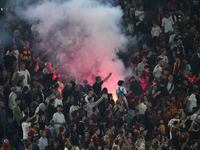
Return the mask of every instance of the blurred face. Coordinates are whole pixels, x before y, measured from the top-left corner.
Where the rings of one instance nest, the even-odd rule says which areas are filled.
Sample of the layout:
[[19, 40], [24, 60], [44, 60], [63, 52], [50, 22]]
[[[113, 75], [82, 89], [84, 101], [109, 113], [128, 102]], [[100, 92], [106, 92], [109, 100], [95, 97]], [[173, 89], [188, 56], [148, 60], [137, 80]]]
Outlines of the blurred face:
[[96, 132], [98, 136], [100, 134], [100, 130], [98, 130]]
[[22, 70], [26, 69], [25, 68], [25, 64], [22, 64], [21, 67]]
[[42, 135], [44, 137], [46, 137], [46, 132], [44, 131]]
[[30, 45], [29, 41], [28, 43], [25, 44], [27, 45], [25, 45], [28, 50], [30, 46]]
[[19, 100], [17, 101], [16, 102], [17, 106], [18, 105], [22, 102]]
[[89, 132], [85, 132], [85, 137], [89, 137]]
[[36, 43], [35, 45], [36, 49], [39, 49], [40, 47], [40, 43]]
[[145, 68], [145, 72], [149, 72], [149, 68]]
[[144, 58], [142, 59], [143, 63], [146, 63], [146, 58]]

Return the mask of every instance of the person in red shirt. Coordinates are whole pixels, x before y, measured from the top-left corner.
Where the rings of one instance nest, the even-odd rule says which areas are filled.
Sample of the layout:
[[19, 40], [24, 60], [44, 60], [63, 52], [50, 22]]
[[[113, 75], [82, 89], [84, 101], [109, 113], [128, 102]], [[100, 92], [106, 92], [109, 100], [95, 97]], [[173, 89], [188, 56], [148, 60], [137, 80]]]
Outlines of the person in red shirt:
[[50, 143], [53, 142], [53, 137], [49, 129], [51, 128], [51, 126], [50, 122], [47, 122], [46, 124], [46, 128], [43, 130], [46, 132], [46, 136], [48, 140]]
[[99, 110], [98, 107], [94, 107], [92, 108], [93, 112], [93, 113], [90, 117], [90, 131], [94, 131], [93, 130], [97, 125], [97, 118], [99, 117], [98, 112], [99, 114]]
[[173, 114], [177, 112], [177, 106], [173, 104], [173, 102], [170, 98], [169, 100], [168, 98], [167, 103], [171, 109], [171, 114], [173, 117]]
[[108, 129], [109, 125], [113, 123], [114, 121], [112, 117], [112, 113], [113, 114], [111, 110], [107, 110], [106, 113], [106, 117], [105, 117], [103, 122]]
[[166, 133], [169, 133], [170, 129], [169, 131], [168, 124], [171, 119], [172, 119], [171, 112], [171, 108], [169, 107], [167, 108], [167, 112], [164, 116], [163, 119], [166, 130]]
[[39, 124], [34, 122], [34, 123], [31, 124], [32, 129], [28, 132], [28, 140], [29, 142], [33, 142], [33, 139], [38, 138], [39, 138], [38, 130], [39, 126]]
[[76, 111], [74, 111], [70, 114], [72, 115], [72, 119], [71, 122], [75, 124], [76, 124], [77, 127], [79, 122], [79, 121], [77, 117], [78, 117], [78, 112]]
[[58, 134], [58, 138], [57, 139], [60, 145], [62, 145], [62, 143], [65, 138], [65, 134], [66, 130], [65, 127], [61, 126], [59, 128], [60, 133]]
[[91, 143], [91, 147], [94, 149], [98, 149], [100, 141], [99, 137], [98, 136], [100, 133], [100, 129], [96, 127], [94, 129], [94, 133], [91, 137], [90, 141]]

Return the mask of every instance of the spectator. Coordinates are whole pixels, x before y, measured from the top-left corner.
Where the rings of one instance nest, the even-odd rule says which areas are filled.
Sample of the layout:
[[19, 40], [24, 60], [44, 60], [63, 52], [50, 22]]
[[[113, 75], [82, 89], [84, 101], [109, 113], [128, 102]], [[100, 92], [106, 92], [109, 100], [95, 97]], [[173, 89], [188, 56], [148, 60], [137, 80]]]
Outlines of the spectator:
[[[10, 110], [12, 112], [12, 110], [15, 105], [15, 101], [17, 97], [17, 92], [15, 87], [12, 87], [11, 90], [12, 91], [9, 96], [9, 101], [8, 105]], [[11, 113], [11, 114], [12, 114], [12, 113]]]
[[165, 16], [162, 20], [162, 26], [164, 33], [167, 33], [165, 34], [173, 32], [174, 28], [173, 30], [173, 25], [174, 23], [172, 19], [170, 17], [168, 13], [165, 13]]
[[64, 123], [66, 123], [65, 118], [61, 111], [62, 111], [62, 107], [63, 106], [59, 105], [57, 107], [57, 111], [58, 112], [54, 113], [53, 118], [55, 125], [54, 127], [58, 136], [59, 133], [59, 127]]

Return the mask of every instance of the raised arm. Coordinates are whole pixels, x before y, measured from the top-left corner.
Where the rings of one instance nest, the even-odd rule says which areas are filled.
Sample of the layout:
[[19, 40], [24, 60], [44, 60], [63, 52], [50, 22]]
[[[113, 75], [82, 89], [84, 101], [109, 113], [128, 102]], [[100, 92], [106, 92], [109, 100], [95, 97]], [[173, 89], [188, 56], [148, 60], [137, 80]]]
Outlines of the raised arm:
[[102, 83], [103, 81], [103, 83], [109, 79], [112, 74], [111, 72], [105, 79], [103, 79]]

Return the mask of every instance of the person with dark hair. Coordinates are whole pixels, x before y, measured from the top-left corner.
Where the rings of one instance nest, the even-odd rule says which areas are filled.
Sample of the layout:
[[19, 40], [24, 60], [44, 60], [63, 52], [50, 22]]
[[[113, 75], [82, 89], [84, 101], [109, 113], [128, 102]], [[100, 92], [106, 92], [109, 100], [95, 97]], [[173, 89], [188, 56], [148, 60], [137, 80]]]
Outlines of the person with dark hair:
[[62, 145], [63, 139], [65, 138], [65, 134], [66, 130], [64, 126], [60, 126], [59, 129], [59, 133], [57, 139], [60, 145]]
[[174, 134], [171, 140], [173, 144], [173, 147], [174, 145], [176, 150], [180, 150], [181, 147], [180, 142], [181, 144], [180, 137], [180, 133], [181, 135], [180, 129], [177, 128], [174, 130]]
[[108, 128], [110, 124], [112, 124], [114, 121], [113, 114], [111, 110], [106, 110], [106, 115], [103, 122], [104, 122], [104, 125]]
[[130, 80], [128, 81], [130, 81], [130, 85], [129, 90], [133, 92], [131, 93], [135, 96], [139, 96], [143, 91], [143, 90], [140, 84], [135, 78], [133, 75], [131, 78], [130, 76]]
[[34, 138], [32, 142], [32, 150], [40, 150], [39, 145], [38, 147], [39, 142], [39, 138], [37, 137], [38, 138]]
[[35, 114], [34, 116], [30, 118], [27, 116], [23, 117], [20, 122], [22, 126], [23, 138], [23, 143], [25, 148], [28, 141], [28, 134], [31, 129], [31, 122], [30, 121], [34, 119], [35, 118], [36, 118], [35, 123], [39, 122], [38, 121], [39, 116]]
[[124, 85], [124, 81], [123, 80], [119, 80], [118, 82], [118, 86], [119, 86], [116, 90], [116, 94], [119, 98], [119, 95], [123, 95], [123, 98], [126, 103], [127, 107], [128, 106], [128, 102], [126, 96], [128, 96], [133, 92], [131, 91], [128, 93], [126, 89], [123, 85]]
[[73, 145], [79, 146], [79, 138], [77, 133], [76, 132], [77, 128], [76, 124], [72, 123], [69, 125], [69, 127], [71, 135], [71, 140], [70, 140]]
[[31, 102], [32, 102], [32, 98], [30, 94], [29, 95], [29, 90], [27, 86], [24, 86], [22, 90], [22, 94], [20, 98], [22, 100], [24, 100], [26, 104], [30, 106]]
[[61, 105], [58, 105], [57, 107], [57, 111], [58, 112], [54, 113], [53, 118], [55, 125], [55, 129], [58, 136], [59, 131], [59, 127], [64, 123], [66, 123], [64, 115], [62, 113], [62, 109], [63, 109]]
[[8, 70], [10, 70], [13, 66], [15, 61], [16, 62], [17, 61], [16, 57], [14, 55], [14, 50], [12, 47], [9, 51], [9, 54], [4, 56], [3, 61], [4, 65], [7, 71]]
[[91, 146], [93, 149], [97, 149], [98, 148], [100, 143], [100, 138], [99, 140], [98, 136], [100, 133], [100, 129], [96, 127], [95, 129], [94, 127], [94, 133], [91, 137], [90, 142], [91, 142]]
[[94, 107], [92, 108], [93, 112], [93, 113], [90, 117], [90, 131], [94, 131], [93, 130], [97, 125], [97, 118], [99, 117], [98, 112], [99, 114], [99, 110], [98, 107]]
[[101, 85], [109, 79], [112, 74], [111, 72], [105, 79], [101, 80], [101, 77], [100, 76], [96, 77], [96, 81], [93, 85], [92, 88], [94, 89], [94, 93], [99, 96], [99, 92], [100, 92], [102, 88]]
[[16, 129], [20, 132], [21, 131], [21, 127], [19, 126], [21, 126], [20, 121], [21, 120], [23, 116], [22, 117], [22, 112], [19, 106], [20, 106], [21, 102], [22, 101], [18, 98], [16, 98], [15, 101], [16, 104], [15, 105], [13, 108], [13, 112], [14, 122], [14, 129]]
[[83, 113], [80, 117], [80, 120], [77, 127], [77, 132], [79, 136], [80, 134], [83, 138], [86, 130], [87, 131], [86, 123], [85, 122], [87, 118], [86, 117]]
[[28, 142], [25, 147], [26, 149], [27, 150], [32, 150], [32, 143]]

